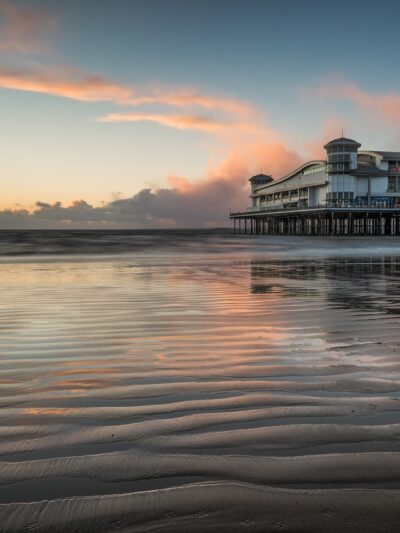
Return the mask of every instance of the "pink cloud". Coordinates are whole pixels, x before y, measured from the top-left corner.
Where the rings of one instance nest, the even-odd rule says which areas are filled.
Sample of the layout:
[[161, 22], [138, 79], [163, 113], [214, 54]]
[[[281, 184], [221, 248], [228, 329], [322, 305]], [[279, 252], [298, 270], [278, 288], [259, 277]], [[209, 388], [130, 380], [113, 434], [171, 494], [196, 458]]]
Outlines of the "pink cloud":
[[394, 92], [381, 93], [366, 91], [355, 84], [350, 82], [333, 80], [332, 82], [323, 85], [317, 89], [318, 95], [335, 99], [343, 99], [354, 103], [362, 109], [372, 111], [378, 118], [382, 118], [388, 122], [397, 124], [400, 119], [400, 93]]
[[103, 101], [114, 101], [118, 103], [126, 102], [133, 94], [132, 89], [126, 86], [111, 81], [101, 76], [95, 75], [78, 70], [65, 68], [61, 69], [51, 68], [41, 68], [35, 71], [0, 67], [0, 87], [3, 88], [21, 91], [33, 92], [88, 102]]
[[154, 104], [165, 104], [171, 106], [183, 108], [198, 107], [203, 108], [208, 110], [217, 109], [226, 113], [244, 117], [253, 117], [256, 113], [254, 106], [249, 103], [233, 98], [200, 93], [194, 88], [183, 87], [172, 90], [168, 88], [163, 90], [156, 90], [150, 89], [150, 94], [133, 98], [130, 103], [133, 105]]
[[0, 0], [0, 51], [13, 52], [25, 54], [30, 54], [42, 51], [47, 48], [48, 36], [53, 33], [57, 25], [55, 19], [46, 12], [36, 7], [32, 7], [18, 6], [9, 0]]
[[183, 202], [193, 206], [197, 202], [203, 213], [208, 215], [208, 219], [226, 223], [229, 209], [243, 209], [248, 205], [249, 185], [248, 178], [252, 175], [262, 171], [278, 178], [302, 163], [302, 157], [295, 152], [286, 148], [282, 142], [276, 141], [265, 141], [257, 143], [251, 143], [231, 147], [225, 158], [221, 162], [210, 165], [203, 179], [192, 182], [183, 177], [168, 176], [168, 185], [179, 193]]
[[276, 134], [276, 138], [266, 139], [261, 139], [255, 142], [245, 142], [241, 145], [237, 144], [232, 146], [229, 150], [226, 156], [220, 163], [210, 166], [208, 170], [208, 177], [212, 179], [222, 176], [228, 179], [243, 179], [247, 189], [248, 185], [247, 179], [252, 175], [262, 172], [271, 175], [275, 178], [281, 177], [300, 164], [303, 160], [301, 155], [287, 147], [288, 143], [281, 139], [281, 135]]
[[172, 128], [183, 130], [196, 130], [203, 131], [218, 137], [222, 141], [229, 145], [244, 137], [249, 137], [256, 139], [268, 135], [267, 129], [260, 124], [258, 125], [251, 120], [246, 121], [242, 121], [240, 117], [232, 115], [229, 119], [223, 116], [218, 118], [210, 116], [198, 115], [184, 115], [136, 112], [134, 113], [111, 113], [97, 119], [98, 122], [114, 123], [127, 122], [151, 122]]
[[215, 118], [196, 115], [172, 115], [162, 114], [140, 113], [112, 113], [98, 119], [101, 122], [108, 122], [112, 123], [119, 122], [140, 122], [144, 121], [153, 122], [170, 127], [184, 130], [188, 129], [203, 130], [207, 131], [216, 130], [227, 127], [228, 123], [224, 121], [215, 119]]
[[98, 119], [99, 122], [139, 122], [148, 121], [183, 130], [201, 130], [231, 137], [243, 134], [257, 136], [265, 134], [265, 128], [259, 125], [259, 113], [247, 103], [229, 98], [217, 97], [207, 94], [202, 95], [194, 90], [175, 88], [157, 96], [140, 96], [135, 98], [135, 89], [131, 86], [118, 83], [96, 74], [69, 67], [36, 67], [36, 69], [0, 67], [0, 88], [37, 93], [87, 102], [110, 101], [118, 105], [137, 106], [152, 102], [189, 109], [194, 108], [213, 109], [220, 117], [205, 116], [195, 113], [187, 113], [183, 114], [142, 112], [110, 113]]

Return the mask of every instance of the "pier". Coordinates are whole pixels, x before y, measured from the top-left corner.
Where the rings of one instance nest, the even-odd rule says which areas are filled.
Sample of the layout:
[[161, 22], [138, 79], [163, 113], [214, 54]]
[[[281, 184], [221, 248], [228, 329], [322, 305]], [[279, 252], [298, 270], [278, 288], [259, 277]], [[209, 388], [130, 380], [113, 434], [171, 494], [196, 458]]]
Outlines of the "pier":
[[250, 208], [244, 212], [230, 212], [230, 218], [233, 222], [234, 234], [247, 234], [325, 236], [391, 236], [400, 235], [400, 208], [346, 207], [315, 206], [304, 209], [299, 208], [257, 209]]
[[270, 175], [260, 173], [249, 178], [251, 205], [241, 211], [229, 213], [236, 234], [302, 235], [313, 236], [367, 236], [371, 235], [380, 236], [400, 235], [400, 151], [360, 150], [361, 144], [353, 139], [341, 137], [325, 144], [326, 159], [308, 161], [275, 181]]

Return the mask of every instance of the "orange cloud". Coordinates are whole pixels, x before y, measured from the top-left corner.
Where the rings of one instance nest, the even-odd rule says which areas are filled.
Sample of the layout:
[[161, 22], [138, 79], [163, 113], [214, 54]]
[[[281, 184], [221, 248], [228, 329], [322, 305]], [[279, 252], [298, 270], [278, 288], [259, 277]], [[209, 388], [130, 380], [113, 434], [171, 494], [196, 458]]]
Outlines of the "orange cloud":
[[343, 81], [332, 81], [334, 82], [322, 85], [317, 91], [320, 96], [338, 99], [344, 99], [352, 102], [361, 108], [367, 110], [374, 112], [377, 116], [382, 118], [389, 122], [397, 124], [400, 119], [400, 93], [393, 92], [385, 93], [369, 92], [360, 88], [356, 84]]
[[229, 123], [209, 117], [192, 115], [169, 115], [145, 113], [112, 113], [98, 119], [101, 122], [140, 122], [144, 121], [155, 122], [167, 126], [184, 130], [189, 129], [204, 130], [208, 131], [213, 130], [218, 130], [226, 127]]
[[99, 118], [98, 122], [136, 122], [149, 121], [184, 130], [199, 130], [223, 134], [230, 137], [241, 135], [259, 135], [265, 133], [265, 129], [258, 124], [260, 113], [248, 103], [233, 99], [200, 94], [193, 89], [178, 89], [154, 96], [144, 96], [134, 97], [135, 91], [132, 87], [111, 81], [104, 77], [77, 69], [68, 67], [54, 68], [19, 69], [0, 66], [0, 88], [44, 94], [87, 102], [111, 101], [119, 105], [137, 106], [152, 102], [184, 108], [199, 107], [210, 110], [215, 109], [223, 118], [218, 118], [196, 114], [185, 114], [181, 115], [145, 112], [135, 113], [111, 113]]
[[131, 88], [112, 82], [101, 76], [91, 74], [75, 69], [70, 68], [58, 69], [40, 69], [36, 71], [22, 70], [0, 67], [0, 86], [1, 88], [40, 93], [82, 101], [90, 102], [101, 101], [114, 101], [118, 103], [122, 103], [127, 101], [132, 96], [133, 92]]
[[201, 210], [209, 215], [208, 219], [212, 221], [223, 221], [230, 209], [244, 209], [248, 203], [249, 188], [248, 177], [261, 171], [279, 177], [301, 164], [302, 160], [301, 156], [295, 152], [287, 149], [281, 141], [265, 141], [256, 143], [250, 143], [232, 146], [224, 159], [220, 163], [210, 165], [203, 179], [192, 182], [183, 177], [173, 176], [168, 177], [168, 186], [179, 192], [183, 203], [191, 205], [193, 211], [198, 201]]
[[252, 175], [262, 172], [271, 175], [276, 178], [280, 177], [301, 164], [303, 160], [301, 156], [296, 152], [287, 148], [284, 142], [276, 137], [276, 139], [262, 140], [255, 142], [246, 142], [240, 145], [233, 145], [228, 152], [226, 156], [220, 163], [211, 165], [207, 172], [208, 180], [220, 179], [233, 180], [241, 180], [243, 186], [248, 194], [248, 178]]
[[226, 113], [244, 117], [251, 117], [256, 114], [256, 110], [251, 104], [232, 98], [220, 97], [207, 94], [200, 94], [194, 88], [178, 88], [173, 91], [167, 90], [158, 92], [145, 96], [140, 96], [129, 101], [132, 105], [153, 104], [165, 104], [171, 106], [183, 108], [195, 107], [199, 107], [210, 110], [217, 109]]
[[8, 0], [0, 0], [0, 27], [0, 51], [13, 52], [25, 54], [31, 54], [39, 51], [43, 51], [47, 46], [47, 36], [54, 31], [56, 27], [56, 22], [48, 13], [37, 8], [18, 6]]

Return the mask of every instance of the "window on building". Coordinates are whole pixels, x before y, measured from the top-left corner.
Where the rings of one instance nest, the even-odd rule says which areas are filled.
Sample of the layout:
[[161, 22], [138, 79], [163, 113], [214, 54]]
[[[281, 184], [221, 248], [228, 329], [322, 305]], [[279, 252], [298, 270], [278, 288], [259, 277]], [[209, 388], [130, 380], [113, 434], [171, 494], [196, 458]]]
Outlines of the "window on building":
[[389, 176], [388, 181], [388, 192], [400, 192], [400, 176]]

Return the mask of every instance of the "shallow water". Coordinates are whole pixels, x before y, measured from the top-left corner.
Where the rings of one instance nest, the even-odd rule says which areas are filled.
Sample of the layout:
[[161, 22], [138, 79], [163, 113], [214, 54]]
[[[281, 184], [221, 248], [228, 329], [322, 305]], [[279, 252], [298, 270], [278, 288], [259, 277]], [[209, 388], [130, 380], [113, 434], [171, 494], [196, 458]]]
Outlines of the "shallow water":
[[362, 239], [324, 239], [232, 236], [226, 232], [170, 232], [0, 232], [0, 392], [0, 531], [179, 531], [394, 532], [400, 529], [400, 396], [399, 392], [400, 294], [400, 241], [394, 238]]

